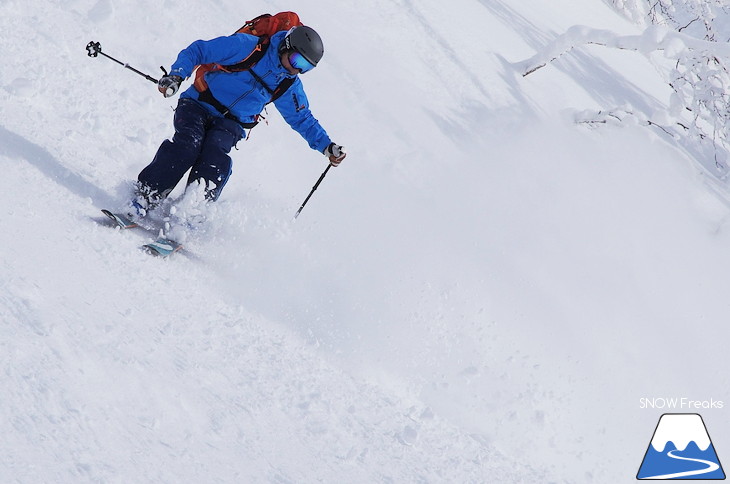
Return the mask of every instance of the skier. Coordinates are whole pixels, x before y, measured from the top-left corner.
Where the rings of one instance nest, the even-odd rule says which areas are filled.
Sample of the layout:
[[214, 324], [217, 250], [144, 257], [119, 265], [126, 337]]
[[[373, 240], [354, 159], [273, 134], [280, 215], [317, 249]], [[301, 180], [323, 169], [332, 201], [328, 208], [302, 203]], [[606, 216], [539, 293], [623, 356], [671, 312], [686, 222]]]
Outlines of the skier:
[[239, 33], [206, 41], [198, 40], [180, 52], [169, 73], [159, 80], [158, 89], [166, 98], [175, 95], [182, 81], [190, 76], [197, 65], [202, 69], [193, 85], [181, 94], [174, 117], [174, 134], [172, 139], [163, 141], [152, 162], [139, 173], [135, 197], [130, 201], [128, 213], [133, 218], [143, 217], [166, 197], [190, 169], [187, 184], [199, 183], [203, 185], [206, 201], [216, 201], [231, 174], [232, 161], [228, 153], [257, 122], [266, 104], [272, 101], [287, 123], [305, 139], [311, 148], [325, 154], [332, 166], [338, 166], [346, 156], [343, 147], [333, 142], [312, 113], [299, 75], [312, 70], [322, 58], [324, 50], [320, 36], [311, 27], [299, 26], [272, 35], [262, 57], [252, 65], [238, 71], [233, 68], [245, 65], [245, 60], [262, 50], [261, 39], [254, 35]]

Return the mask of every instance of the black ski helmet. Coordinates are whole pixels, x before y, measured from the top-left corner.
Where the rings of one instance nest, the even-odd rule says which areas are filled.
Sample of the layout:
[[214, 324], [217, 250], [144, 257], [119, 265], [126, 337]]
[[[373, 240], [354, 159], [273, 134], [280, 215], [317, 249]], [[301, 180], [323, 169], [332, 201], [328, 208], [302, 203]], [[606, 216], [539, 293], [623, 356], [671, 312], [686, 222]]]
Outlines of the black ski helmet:
[[300, 26], [291, 28], [280, 45], [280, 52], [287, 51], [295, 51], [299, 53], [315, 67], [323, 56], [324, 50], [322, 41], [318, 33], [310, 27], [306, 26]]

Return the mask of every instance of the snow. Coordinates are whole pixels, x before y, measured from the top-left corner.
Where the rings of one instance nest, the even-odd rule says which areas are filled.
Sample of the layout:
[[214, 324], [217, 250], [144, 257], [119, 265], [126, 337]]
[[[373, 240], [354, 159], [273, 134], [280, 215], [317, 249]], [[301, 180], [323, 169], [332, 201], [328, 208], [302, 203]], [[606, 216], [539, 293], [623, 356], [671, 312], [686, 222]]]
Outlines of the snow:
[[[512, 0], [439, 2], [323, 0], [297, 3], [295, 10], [322, 35], [327, 50], [321, 65], [303, 78], [315, 115], [349, 154], [340, 167], [332, 169], [295, 223], [293, 215], [327, 164], [274, 112], [234, 152], [234, 173], [202, 231], [185, 242], [191, 256], [155, 260], [137, 249], [149, 235], [101, 227], [99, 208], [120, 207], [129, 184], [171, 131], [173, 100], [162, 99], [153, 84], [105, 58], [87, 58], [85, 44], [99, 40], [104, 52], [156, 77], [190, 41], [225, 34], [259, 13], [294, 8], [279, 2], [221, 0], [201, 9], [199, 3], [96, 0], [6, 0], [0, 4], [0, 164], [3, 168], [0, 295], [0, 479], [4, 482], [614, 482], [632, 481], [662, 409], [640, 409], [639, 398], [676, 396], [728, 402], [726, 333], [730, 271], [728, 186], [703, 168], [703, 161], [660, 131], [626, 121], [593, 129], [575, 122], [578, 113], [625, 106], [650, 114], [667, 108], [671, 92], [647, 56], [595, 46], [579, 47], [526, 78], [516, 67], [575, 25], [632, 37], [643, 32], [599, 0], [541, 2]], [[702, 410], [720, 459], [730, 444], [722, 408]]]

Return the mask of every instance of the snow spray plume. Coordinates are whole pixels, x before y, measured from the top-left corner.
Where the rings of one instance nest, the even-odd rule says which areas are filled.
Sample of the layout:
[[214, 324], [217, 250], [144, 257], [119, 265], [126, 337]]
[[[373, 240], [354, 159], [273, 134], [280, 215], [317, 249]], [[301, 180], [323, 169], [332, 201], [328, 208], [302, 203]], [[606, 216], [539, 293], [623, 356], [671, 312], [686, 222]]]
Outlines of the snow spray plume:
[[[91, 41], [86, 46], [87, 53], [89, 57], [96, 57], [100, 54], [130, 70], [144, 77], [148, 80], [156, 84], [160, 81], [134, 68], [129, 65], [118, 60], [102, 52], [101, 46], [99, 42], [95, 42]], [[162, 66], [160, 67], [165, 75], [167, 75], [166, 70]]]

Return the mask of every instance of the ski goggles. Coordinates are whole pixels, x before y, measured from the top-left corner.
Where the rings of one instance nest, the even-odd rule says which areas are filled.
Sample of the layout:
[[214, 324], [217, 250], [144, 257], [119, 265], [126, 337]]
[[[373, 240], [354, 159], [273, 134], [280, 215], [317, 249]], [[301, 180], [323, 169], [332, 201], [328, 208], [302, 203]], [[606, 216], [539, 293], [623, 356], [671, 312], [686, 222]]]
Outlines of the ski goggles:
[[292, 67], [301, 71], [301, 73], [305, 73], [314, 68], [315, 66], [306, 59], [303, 55], [296, 51], [294, 51], [289, 54], [289, 62]]

